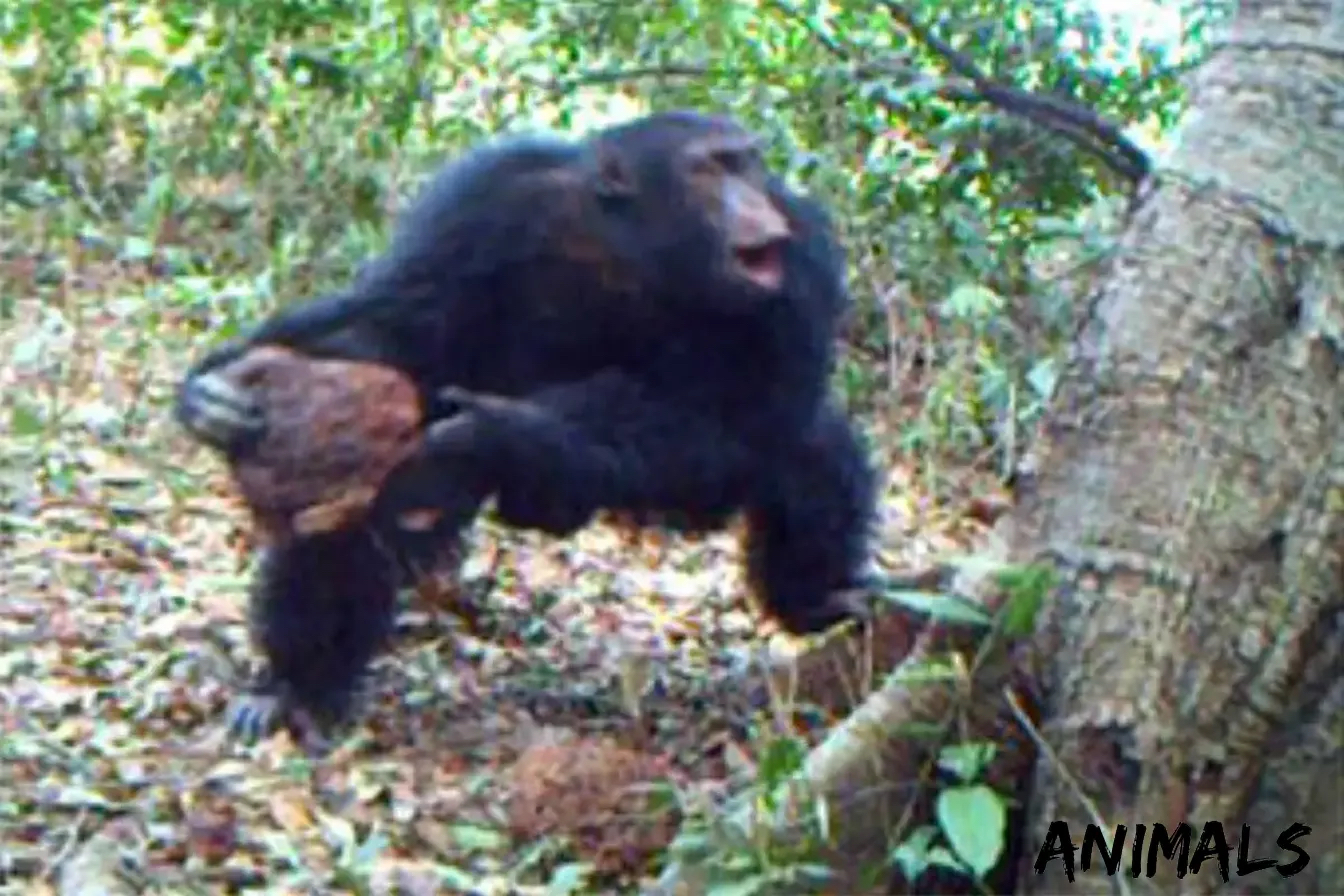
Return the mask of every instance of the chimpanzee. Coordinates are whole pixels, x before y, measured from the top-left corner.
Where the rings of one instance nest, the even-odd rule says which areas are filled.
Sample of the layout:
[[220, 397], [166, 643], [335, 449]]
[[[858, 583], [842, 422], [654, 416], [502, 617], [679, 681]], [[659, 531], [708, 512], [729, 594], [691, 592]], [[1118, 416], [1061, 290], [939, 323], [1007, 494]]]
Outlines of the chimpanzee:
[[[842, 250], [823, 206], [791, 191], [765, 169], [754, 137], [729, 118], [681, 111], [650, 114], [573, 140], [518, 136], [489, 142], [445, 166], [401, 219], [388, 248], [341, 292], [280, 310], [246, 337], [213, 352], [190, 371], [178, 393], [177, 417], [195, 437], [237, 459], [266, 429], [262, 406], [226, 369], [253, 346], [277, 343], [311, 355], [375, 361], [399, 368], [417, 382], [431, 419], [421, 451], [393, 471], [363, 525], [274, 548], [264, 557], [252, 604], [255, 630], [269, 664], [263, 680], [229, 715], [232, 729], [254, 738], [282, 719], [312, 730], [347, 716], [354, 687], [391, 629], [395, 590], [467, 527], [490, 497], [502, 522], [562, 536], [577, 531], [603, 509], [688, 532], [722, 529], [738, 511], [746, 517], [746, 572], [765, 609], [792, 633], [815, 632], [862, 613], [851, 597], [864, 583], [876, 497], [875, 473], [854, 428], [826, 394], [840, 317], [848, 307]], [[429, 505], [441, 511], [434, 531], [412, 531], [397, 524], [403, 511]]]

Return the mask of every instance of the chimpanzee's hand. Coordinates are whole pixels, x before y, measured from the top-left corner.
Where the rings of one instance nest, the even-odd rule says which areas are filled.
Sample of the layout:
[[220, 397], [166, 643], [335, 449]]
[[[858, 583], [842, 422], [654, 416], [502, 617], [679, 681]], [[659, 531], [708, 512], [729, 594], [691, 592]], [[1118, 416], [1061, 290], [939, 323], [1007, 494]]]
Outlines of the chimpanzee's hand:
[[430, 527], [447, 531], [458, 531], [471, 523], [492, 491], [489, 430], [493, 427], [484, 416], [450, 399], [431, 408], [427, 427], [417, 452], [399, 464], [382, 483], [372, 509], [374, 524], [400, 531]]
[[240, 452], [264, 436], [266, 424], [263, 410], [246, 385], [245, 361], [237, 363], [251, 346], [243, 340], [235, 340], [216, 348], [191, 369], [178, 388], [174, 410], [175, 419], [198, 441], [228, 455]]

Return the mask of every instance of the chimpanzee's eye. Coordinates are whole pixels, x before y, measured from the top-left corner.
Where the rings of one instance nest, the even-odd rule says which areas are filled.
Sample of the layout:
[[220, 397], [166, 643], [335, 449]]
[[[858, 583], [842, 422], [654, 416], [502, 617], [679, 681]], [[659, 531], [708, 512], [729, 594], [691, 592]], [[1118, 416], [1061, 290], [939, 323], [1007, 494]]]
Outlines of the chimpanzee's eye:
[[734, 149], [720, 151], [713, 154], [713, 159], [726, 174], [740, 175], [750, 170], [752, 166], [750, 153]]

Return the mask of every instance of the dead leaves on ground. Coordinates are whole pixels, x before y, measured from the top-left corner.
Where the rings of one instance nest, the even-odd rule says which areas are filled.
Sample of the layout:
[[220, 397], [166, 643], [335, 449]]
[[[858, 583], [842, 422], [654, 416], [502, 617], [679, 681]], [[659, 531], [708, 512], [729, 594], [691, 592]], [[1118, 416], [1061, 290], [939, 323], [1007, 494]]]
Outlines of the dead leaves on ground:
[[[403, 617], [409, 630], [372, 677], [366, 721], [344, 746], [321, 763], [308, 764], [282, 734], [248, 750], [224, 742], [216, 720], [232, 684], [249, 663], [243, 605], [249, 558], [248, 520], [221, 465], [187, 444], [164, 413], [174, 379], [196, 349], [139, 298], [144, 281], [86, 277], [61, 290], [60, 303], [19, 300], [19, 317], [0, 333], [0, 456], [0, 883], [25, 893], [220, 892], [260, 886], [273, 893], [397, 886], [396, 892], [531, 892], [523, 881], [546, 881], [543, 865], [567, 869], [581, 892], [593, 892], [593, 874], [628, 880], [645, 871], [677, 828], [677, 808], [667, 789], [722, 784], [735, 768], [750, 771], [748, 680], [742, 663], [726, 661], [757, 641], [757, 621], [742, 598], [736, 546], [730, 538], [630, 540], [615, 528], [600, 525], [563, 544], [480, 527], [463, 574], [493, 580], [480, 624], [453, 620], [461, 592], [453, 582], [422, 591]], [[972, 524], [920, 498], [919, 483], [895, 466], [885, 527], [905, 566], [959, 547]], [[559, 739], [537, 735], [557, 724], [568, 731]]]

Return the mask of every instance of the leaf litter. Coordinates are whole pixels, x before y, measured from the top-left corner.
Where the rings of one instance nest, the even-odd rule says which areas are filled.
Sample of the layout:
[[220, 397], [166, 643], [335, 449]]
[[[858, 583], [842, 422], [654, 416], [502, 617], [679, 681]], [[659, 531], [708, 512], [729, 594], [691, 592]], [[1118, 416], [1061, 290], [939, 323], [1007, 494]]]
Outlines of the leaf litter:
[[[529, 893], [617, 891], [652, 872], [692, 795], [713, 801], [752, 775], [752, 732], [781, 724], [811, 744], [862, 694], [862, 683], [813, 665], [795, 689], [831, 710], [809, 714], [802, 700], [779, 712], [775, 648], [743, 595], [733, 534], [687, 539], [597, 525], [564, 542], [478, 523], [459, 577], [441, 577], [410, 594], [400, 616], [398, 644], [372, 671], [360, 723], [330, 755], [312, 762], [282, 733], [249, 748], [225, 740], [219, 714], [253, 662], [245, 627], [245, 595], [253, 555], [248, 519], [221, 463], [178, 433], [167, 412], [174, 382], [200, 345], [169, 317], [120, 300], [144, 282], [136, 269], [107, 266], [74, 274], [41, 299], [20, 299], [0, 339], [0, 736], [0, 892], [71, 894], [269, 892]], [[881, 536], [884, 562], [961, 549], [977, 526], [925, 499], [910, 471], [893, 462]], [[892, 630], [880, 652], [897, 656], [910, 634]]]

